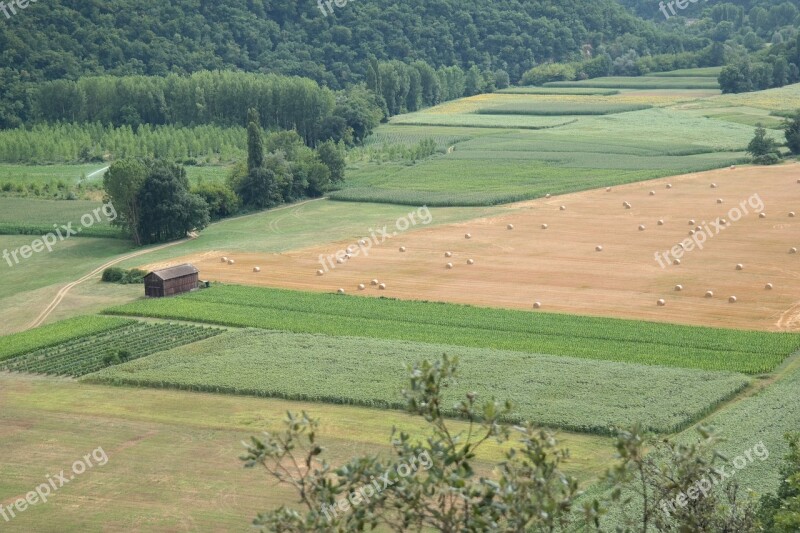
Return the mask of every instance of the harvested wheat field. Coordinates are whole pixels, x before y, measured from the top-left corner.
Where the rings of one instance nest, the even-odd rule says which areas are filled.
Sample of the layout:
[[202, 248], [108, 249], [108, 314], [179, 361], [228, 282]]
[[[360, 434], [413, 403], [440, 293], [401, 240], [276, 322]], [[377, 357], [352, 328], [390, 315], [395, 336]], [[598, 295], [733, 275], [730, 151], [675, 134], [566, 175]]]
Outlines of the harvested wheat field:
[[[456, 224], [400, 232], [368, 250], [368, 255], [359, 252], [358, 240], [275, 255], [229, 253], [223, 250], [178, 259], [172, 263], [191, 261], [200, 269], [203, 279], [233, 283], [333, 292], [344, 289], [345, 294], [466, 303], [484, 306], [518, 308], [547, 311], [762, 330], [800, 330], [800, 253], [791, 253], [792, 248], [800, 248], [800, 220], [789, 213], [800, 211], [800, 165], [731, 168], [590, 191], [509, 205], [507, 214]], [[324, 267], [319, 259], [349, 248], [356, 253], [338, 263], [335, 258]], [[236, 259], [232, 266], [221, 262], [222, 255]], [[377, 280], [386, 287], [381, 291], [370, 280]]]

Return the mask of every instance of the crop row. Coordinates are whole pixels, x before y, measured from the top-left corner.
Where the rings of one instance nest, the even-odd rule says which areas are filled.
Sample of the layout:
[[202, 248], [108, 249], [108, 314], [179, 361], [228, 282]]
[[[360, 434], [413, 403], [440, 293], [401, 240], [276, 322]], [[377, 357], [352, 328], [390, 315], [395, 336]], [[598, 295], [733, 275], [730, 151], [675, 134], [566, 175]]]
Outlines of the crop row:
[[98, 316], [81, 316], [8, 336], [0, 337], [0, 361], [22, 354], [99, 333], [112, 331], [135, 323], [131, 320]]
[[566, 103], [533, 101], [525, 104], [518, 103], [487, 107], [479, 109], [474, 113], [485, 115], [513, 115], [546, 116], [591, 115], [605, 115], [644, 110], [653, 107], [647, 104], [617, 103], [589, 103], [585, 104], [570, 102]]
[[800, 335], [792, 334], [739, 331], [623, 320], [472, 307], [463, 305], [363, 298], [260, 288], [226, 286], [167, 300], [140, 301], [108, 311], [114, 314], [193, 320], [202, 322], [306, 333], [410, 340], [462, 346], [514, 350], [538, 354], [549, 354], [667, 366], [732, 371], [754, 374], [771, 371], [789, 355], [800, 348]]
[[401, 393], [406, 365], [438, 358], [443, 351], [459, 358], [460, 378], [446, 389], [445, 405], [452, 405], [470, 391], [476, 391], [482, 399], [510, 400], [515, 406], [514, 423], [526, 419], [543, 425], [584, 432], [606, 434], [615, 426], [628, 426], [641, 421], [652, 431], [671, 432], [682, 429], [746, 386], [750, 380], [740, 374], [655, 367], [512, 352], [436, 345], [401, 341], [248, 330], [227, 333], [207, 342], [202, 353], [187, 347], [161, 353], [121, 367], [113, 367], [84, 378], [92, 382], [260, 396], [384, 408], [403, 408]]
[[219, 334], [223, 330], [190, 325], [135, 323], [113, 331], [92, 335], [35, 351], [13, 358], [0, 365], [0, 370], [31, 373], [59, 375], [78, 377], [96, 371], [109, 365], [114, 357], [124, 353], [127, 360], [135, 359], [161, 351], [188, 344]]

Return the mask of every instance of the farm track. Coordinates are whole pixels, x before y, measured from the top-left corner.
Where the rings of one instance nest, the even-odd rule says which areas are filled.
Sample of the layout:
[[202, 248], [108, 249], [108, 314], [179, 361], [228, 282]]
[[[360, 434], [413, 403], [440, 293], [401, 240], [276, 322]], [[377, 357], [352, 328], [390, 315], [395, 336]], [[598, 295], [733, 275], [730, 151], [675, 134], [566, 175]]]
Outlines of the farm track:
[[[107, 268], [115, 265], [127, 260], [187, 242], [196, 238], [196, 234], [192, 234], [189, 238], [128, 254], [105, 263], [79, 279], [68, 284], [58, 291], [55, 297], [35, 320], [33, 321], [22, 331], [40, 326], [58, 306], [67, 294], [76, 286], [98, 274]], [[293, 215], [298, 218], [301, 207], [307, 203], [326, 199], [320, 198], [280, 207], [270, 211], [273, 212], [288, 209], [293, 209]], [[258, 212], [236, 218], [250, 217], [261, 214], [263, 212]], [[277, 223], [273, 229], [271, 222], [270, 227], [271, 230], [277, 232], [278, 228]], [[221, 224], [230, 219], [225, 219], [214, 224]]]

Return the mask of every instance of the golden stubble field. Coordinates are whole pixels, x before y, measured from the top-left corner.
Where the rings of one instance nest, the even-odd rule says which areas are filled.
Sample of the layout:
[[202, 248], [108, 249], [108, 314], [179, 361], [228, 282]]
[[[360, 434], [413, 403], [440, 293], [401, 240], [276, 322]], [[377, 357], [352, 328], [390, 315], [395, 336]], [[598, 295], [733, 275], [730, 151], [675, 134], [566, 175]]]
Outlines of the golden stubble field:
[[[232, 283], [329, 292], [344, 289], [348, 294], [450, 302], [532, 310], [535, 301], [545, 311], [763, 330], [800, 330], [800, 253], [789, 253], [800, 244], [800, 164], [789, 164], [776, 167], [741, 167], [668, 178], [508, 205], [507, 214], [455, 224], [402, 231], [370, 249], [368, 255], [358, 254], [320, 276], [320, 258], [357, 244], [358, 239], [279, 254], [228, 254], [222, 249], [180, 258], [168, 263], [193, 262], [200, 270], [202, 279]], [[686, 238], [698, 225], [707, 238], [702, 249], [687, 244], [679, 266], [672, 264], [673, 255], [659, 265], [654, 253], [665, 253]], [[369, 284], [374, 278], [387, 285], [384, 291]], [[711, 223], [721, 218], [729, 223], [720, 230]], [[236, 261], [232, 266], [220, 261], [226, 254]]]

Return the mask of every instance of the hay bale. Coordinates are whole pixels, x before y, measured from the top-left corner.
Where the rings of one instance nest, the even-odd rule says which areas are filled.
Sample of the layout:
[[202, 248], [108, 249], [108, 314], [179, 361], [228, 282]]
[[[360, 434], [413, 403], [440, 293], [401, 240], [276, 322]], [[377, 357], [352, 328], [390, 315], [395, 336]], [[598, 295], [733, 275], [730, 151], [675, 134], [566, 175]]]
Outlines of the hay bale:
[[338, 294], [343, 295], [345, 294], [345, 289], [343, 288], [339, 288], [337, 291]]
[[565, 211], [566, 210], [566, 206], [565, 205], [561, 205], [560, 208], [561, 211]]
[[542, 304], [541, 303], [541, 302], [536, 301], [538, 302], [534, 302], [533, 307], [535, 309], [540, 309]]
[[342, 264], [344, 263], [344, 259], [342, 258], [337, 258], [337, 264]]
[[221, 262], [226, 263], [228, 262], [228, 258], [226, 257], [222, 257], [221, 260]]
[[369, 283], [373, 286], [377, 286], [379, 283], [380, 282], [376, 279], [374, 279]]
[[689, 235], [691, 236], [695, 235], [696, 231], [693, 229], [689, 231]]
[[623, 207], [626, 209], [631, 209], [631, 204], [629, 202], [625, 201], [623, 203]]
[[351, 254], [347, 253], [346, 255], [345, 253], [344, 259], [347, 260], [351, 259], [352, 258]]
[[731, 170], [735, 170], [736, 169], [736, 165], [731, 165], [730, 168]]
[[683, 286], [679, 284], [675, 286], [674, 290], [677, 292], [679, 292], [683, 290]]
[[688, 222], [688, 225], [692, 226], [696, 225], [696, 221], [694, 219], [690, 219]]
[[650, 196], [655, 196], [656, 192], [653, 190], [652, 189], [649, 193]]
[[736, 266], [736, 270], [739, 271], [743, 270], [744, 268], [743, 264], [737, 264]]
[[767, 290], [771, 290], [773, 289], [773, 285], [772, 283], [768, 283], [765, 285], [765, 289]]
[[665, 221], [661, 219], [657, 221], [659, 226], [663, 226], [665, 223], [663, 222]]
[[679, 243], [676, 245], [682, 249], [685, 249], [685, 245], [684, 247], [683, 243]]
[[611, 187], [607, 187], [606, 190], [606, 192], [611, 192], [612, 188]]
[[720, 223], [725, 225], [729, 224], [728, 223], [727, 219], [723, 218], [721, 220], [720, 218]]
[[666, 184], [666, 189], [670, 189], [674, 186], [670, 183]]
[[447, 269], [453, 269], [454, 266], [453, 263], [447, 263], [446, 266]]
[[709, 291], [711, 290], [707, 291], [706, 290], [705, 297], [708, 298], [713, 298], [714, 294], [713, 291]]
[[716, 183], [711, 183], [711, 188], [715, 189], [716, 188], [718, 187]]
[[446, 252], [445, 252], [444, 256], [448, 258], [453, 256], [452, 252], [448, 251]]
[[378, 285], [378, 289], [381, 290], [386, 290], [386, 285], [385, 283], [381, 283]]
[[735, 296], [730, 296], [728, 300], [730, 304], [731, 303], [736, 303], [737, 301], [737, 297]]
[[359, 244], [363, 246], [366, 245], [367, 241], [365, 239], [361, 239], [360, 241], [359, 239]]
[[324, 271], [322, 270], [317, 270], [317, 276], [322, 276], [324, 275]]
[[640, 232], [641, 231], [645, 231], [646, 227], [644, 226], [646, 225], [640, 224], [638, 228]]
[[232, 259], [229, 259], [228, 262], [229, 265], [234, 265], [235, 263], [236, 262]]
[[471, 239], [472, 237], [473, 236], [469, 233], [468, 233], [466, 234], [465, 235], [465, 239]]
[[366, 286], [363, 284], [359, 284], [358, 286], [358, 290], [362, 291], [365, 290]]
[[351, 245], [346, 248], [346, 252], [349, 254], [352, 254], [355, 250], [355, 248]]
[[768, 216], [765, 214], [767, 213], [763, 212], [759, 214], [759, 218], [764, 219]]
[[657, 305], [661, 307], [666, 306], [666, 301], [664, 299], [660, 299], [657, 301]]
[[797, 252], [797, 248], [795, 247], [791, 247], [789, 251], [790, 254], [796, 254]]
[[548, 229], [548, 224], [543, 224], [542, 223], [541, 228], [544, 230]]
[[788, 213], [788, 215], [790, 218], [794, 218], [796, 215], [797, 214], [793, 211], [792, 211]]
[[514, 228], [513, 224], [508, 224], [507, 227], [508, 230], [513, 230]]
[[259, 267], [254, 267], [253, 270], [253, 272], [257, 273], [261, 272], [261, 268]]
[[474, 264], [474, 260], [472, 259], [468, 259], [467, 262], [468, 265], [472, 265]]
[[402, 253], [406, 252], [406, 248], [405, 246], [401, 246], [399, 249], [400, 252]]
[[702, 226], [699, 226], [699, 225], [695, 227], [695, 231], [697, 231], [698, 232], [703, 230]]
[[603, 246], [599, 245], [597, 246], [595, 247], [597, 248], [595, 248], [597, 252], [602, 252], [603, 250]]
[[719, 198], [716, 201], [717, 204], [721, 204], [723, 203], [723, 199]]
[[673, 262], [674, 266], [675, 264], [676, 266], [681, 264], [681, 260], [679, 259], [675, 259]]
[[547, 199], [551, 198], [551, 193], [550, 195], [549, 193], [545, 195], [546, 200]]

